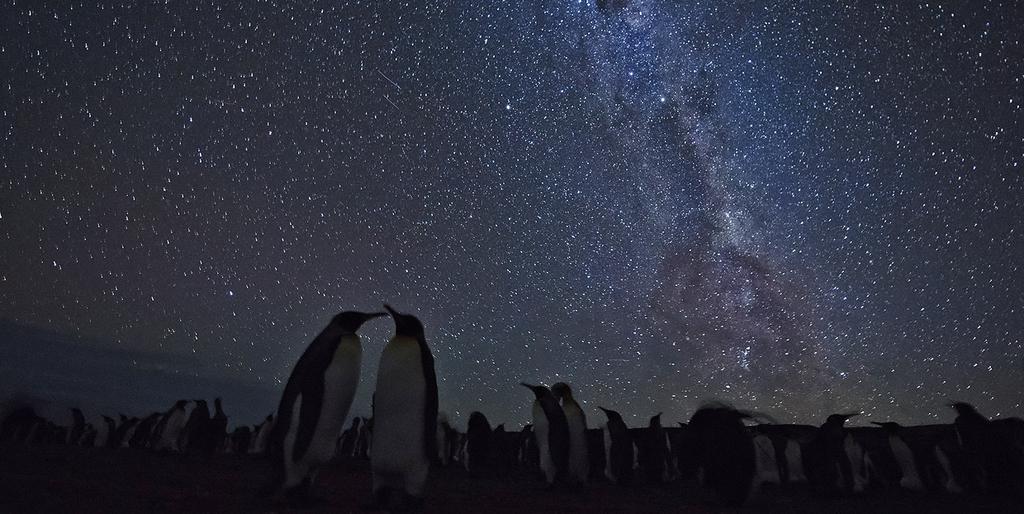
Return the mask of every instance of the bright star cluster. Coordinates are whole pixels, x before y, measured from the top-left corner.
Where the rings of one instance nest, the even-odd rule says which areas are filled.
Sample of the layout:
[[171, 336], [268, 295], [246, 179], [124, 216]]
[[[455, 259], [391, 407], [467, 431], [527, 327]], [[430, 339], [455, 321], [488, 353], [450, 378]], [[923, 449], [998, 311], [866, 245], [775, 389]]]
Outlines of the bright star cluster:
[[[0, 166], [0, 317], [5, 324], [45, 327], [101, 349], [174, 356], [175, 372], [279, 390], [307, 342], [340, 309], [376, 310], [384, 300], [423, 319], [437, 362], [442, 409], [463, 422], [474, 409], [511, 426], [526, 422], [530, 397], [517, 382], [570, 382], [592, 418], [598, 405], [618, 409], [634, 424], [658, 412], [682, 421], [704, 400], [719, 399], [787, 421], [818, 423], [829, 412], [863, 410], [868, 418], [926, 422], [951, 420], [948, 400], [971, 401], [989, 416], [1024, 415], [1024, 272], [1024, 20], [1013, 2], [867, 4], [560, 0], [453, 4], [445, 2], [216, 3], [5, 2], [0, 11]], [[380, 319], [364, 329], [364, 377], [355, 410], [366, 411], [377, 360], [392, 326]], [[236, 404], [234, 411], [258, 421], [264, 407]]]

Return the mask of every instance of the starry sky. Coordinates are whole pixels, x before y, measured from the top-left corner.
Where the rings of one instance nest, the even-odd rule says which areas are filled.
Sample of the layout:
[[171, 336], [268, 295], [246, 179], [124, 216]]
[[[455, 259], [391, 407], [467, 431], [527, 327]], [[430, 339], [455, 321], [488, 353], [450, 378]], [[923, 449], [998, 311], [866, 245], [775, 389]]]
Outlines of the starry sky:
[[[515, 427], [528, 420], [531, 396], [518, 382], [571, 382], [593, 423], [602, 420], [596, 405], [619, 409], [634, 426], [661, 410], [670, 422], [686, 419], [704, 400], [719, 399], [787, 421], [819, 423], [827, 412], [864, 410], [866, 420], [950, 421], [949, 399], [971, 401], [989, 416], [1024, 415], [1024, 109], [1024, 12], [1012, 2], [867, 3], [590, 0], [471, 2], [53, 2], [3, 1], [0, 13], [0, 291], [0, 353], [20, 375], [0, 387], [44, 395], [59, 362], [64, 400], [89, 403], [113, 394], [95, 381], [128, 372], [148, 394], [117, 405], [141, 413], [165, 408], [185, 391], [210, 397], [221, 393], [236, 422], [255, 422], [273, 408], [292, 365], [315, 334], [341, 309], [377, 310], [384, 300], [421, 318], [437, 361], [441, 409], [463, 424], [472, 409]], [[365, 415], [381, 349], [393, 330], [390, 321], [378, 319], [365, 327], [363, 380], [353, 412]]]

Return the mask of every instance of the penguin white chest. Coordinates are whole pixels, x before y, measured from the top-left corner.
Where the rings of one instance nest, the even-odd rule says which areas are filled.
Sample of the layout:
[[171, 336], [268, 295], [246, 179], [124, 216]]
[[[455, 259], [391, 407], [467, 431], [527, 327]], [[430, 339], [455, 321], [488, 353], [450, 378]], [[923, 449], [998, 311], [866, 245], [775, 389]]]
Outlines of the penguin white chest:
[[412, 338], [399, 336], [392, 339], [385, 348], [381, 358], [374, 397], [374, 418], [372, 457], [374, 470], [401, 471], [415, 464], [426, 460], [424, 435], [426, 399], [426, 382], [423, 370], [422, 357], [418, 341]]
[[362, 352], [358, 336], [348, 335], [343, 337], [324, 375], [324, 394], [321, 413], [310, 449], [312, 454], [322, 461], [328, 460], [333, 456], [336, 440], [342, 429], [358, 385]]

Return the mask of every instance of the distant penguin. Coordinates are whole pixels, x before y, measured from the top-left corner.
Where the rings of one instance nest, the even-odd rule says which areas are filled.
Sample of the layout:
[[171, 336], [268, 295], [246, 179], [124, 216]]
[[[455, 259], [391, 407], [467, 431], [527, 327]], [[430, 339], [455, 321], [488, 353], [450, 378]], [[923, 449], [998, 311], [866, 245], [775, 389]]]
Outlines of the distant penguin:
[[111, 447], [128, 447], [128, 444], [136, 429], [141, 419], [134, 417], [130, 418], [121, 413], [120, 418], [120, 422], [115, 432], [114, 440], [109, 442]]
[[516, 460], [518, 464], [523, 467], [533, 469], [539, 466], [539, 451], [534, 433], [532, 424], [527, 424], [521, 430], [518, 437]]
[[587, 422], [585, 414], [574, 398], [571, 387], [562, 381], [552, 386], [551, 391], [560, 401], [569, 429], [569, 458], [567, 478], [570, 483], [576, 485], [586, 484], [589, 474], [589, 455], [587, 441]]
[[436, 459], [436, 428], [438, 412], [438, 394], [434, 358], [426, 342], [422, 323], [414, 316], [397, 312], [391, 306], [384, 304], [395, 322], [395, 334], [382, 351], [373, 403], [373, 430], [370, 454], [373, 483], [373, 504], [384, 509], [392, 504], [392, 493], [399, 493], [405, 496], [397, 500], [402, 508], [421, 506], [431, 463]]
[[734, 507], [742, 505], [750, 494], [756, 469], [755, 447], [751, 435], [743, 421], [751, 415], [724, 405], [707, 405], [700, 408], [691, 418], [687, 426], [694, 439], [698, 463], [703, 472], [703, 485], [715, 493], [724, 504]]
[[848, 433], [844, 426], [847, 420], [860, 413], [849, 413], [847, 414], [833, 414], [828, 417], [825, 423], [820, 426], [809, 448], [810, 452], [808, 456], [811, 472], [809, 478], [818, 492], [828, 494], [839, 492], [849, 493], [854, 492], [856, 485], [856, 477], [848, 449], [847, 439]]
[[361, 418], [357, 416], [352, 418], [350, 428], [344, 431], [338, 446], [338, 457], [351, 458], [354, 456], [354, 452], [360, 428]]
[[249, 453], [258, 455], [262, 455], [266, 453], [268, 449], [268, 444], [275, 425], [275, 418], [272, 413], [266, 417], [262, 423], [254, 426], [253, 431], [253, 437], [250, 443]]
[[648, 427], [642, 434], [639, 446], [638, 460], [648, 482], [655, 483], [667, 480], [666, 475], [669, 452], [665, 432], [661, 424], [661, 412], [650, 418]]
[[607, 416], [607, 423], [604, 429], [605, 447], [605, 475], [609, 480], [618, 485], [628, 485], [632, 482], [634, 465], [634, 444], [628, 428], [620, 414], [616, 411], [599, 407]]
[[179, 400], [175, 404], [163, 417], [159, 423], [154, 434], [155, 444], [153, 444], [154, 449], [160, 451], [166, 450], [175, 451], [179, 451], [179, 439], [187, 421], [189, 416], [186, 410], [189, 403], [187, 400]]
[[268, 443], [268, 451], [275, 466], [271, 482], [260, 491], [264, 496], [282, 491], [290, 498], [302, 500], [306, 497], [320, 467], [333, 458], [337, 439], [342, 429], [358, 385], [361, 369], [362, 347], [357, 331], [365, 322], [385, 314], [347, 311], [335, 315], [331, 321], [308, 346], [295, 365], [282, 395]]
[[230, 434], [230, 452], [237, 454], [244, 454], [248, 452], [252, 436], [251, 428], [247, 426], [239, 426]]
[[553, 394], [546, 386], [521, 383], [525, 387], [529, 388], [535, 394], [535, 399], [532, 405], [532, 412], [533, 430], [539, 451], [540, 467], [549, 486], [553, 485], [556, 481], [564, 480], [568, 472], [570, 436], [568, 423], [564, 411]]
[[221, 398], [217, 397], [214, 401], [215, 412], [208, 425], [201, 449], [205, 454], [211, 454], [217, 451], [223, 451], [222, 447], [227, 435], [227, 429], [228, 419], [223, 409]]
[[85, 419], [81, 410], [77, 408], [72, 408], [72, 426], [68, 433], [67, 444], [72, 445], [77, 444], [85, 428]]
[[491, 447], [491, 427], [485, 415], [478, 411], [474, 411], [470, 415], [468, 422], [466, 435], [467, 437], [465, 469], [474, 475], [484, 472], [488, 469]]
[[116, 425], [113, 419], [103, 414], [96, 424], [96, 436], [94, 440], [92, 446], [97, 447], [108, 447], [114, 436]]
[[135, 448], [149, 448], [153, 433], [162, 416], [160, 412], [154, 412], [141, 420], [137, 425], [132, 436], [126, 441], [128, 447]]
[[908, 444], [901, 436], [900, 431], [903, 426], [894, 422], [873, 422], [872, 423], [881, 427], [886, 433], [892, 457], [898, 468], [898, 484], [902, 488], [914, 491], [921, 491], [925, 489], [924, 484], [920, 475], [914, 454]]
[[191, 452], [199, 449], [206, 434], [210, 420], [210, 414], [207, 402], [204, 399], [194, 400], [194, 406], [178, 439], [178, 448], [182, 451], [187, 451]]

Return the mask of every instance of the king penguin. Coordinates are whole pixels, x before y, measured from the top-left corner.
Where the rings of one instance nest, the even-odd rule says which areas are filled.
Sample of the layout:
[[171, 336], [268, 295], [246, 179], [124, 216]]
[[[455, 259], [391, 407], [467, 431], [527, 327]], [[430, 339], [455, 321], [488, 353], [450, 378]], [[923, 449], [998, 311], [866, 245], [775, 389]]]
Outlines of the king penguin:
[[426, 342], [422, 323], [414, 316], [397, 312], [390, 305], [384, 304], [395, 322], [395, 334], [385, 347], [381, 355], [373, 404], [373, 433], [370, 454], [372, 474], [372, 507], [389, 508], [393, 492], [403, 493], [404, 497], [396, 499], [402, 508], [416, 508], [422, 505], [424, 492], [431, 462], [436, 459], [436, 428], [438, 412], [438, 395], [434, 359]]
[[570, 437], [569, 425], [564, 412], [552, 392], [546, 386], [521, 383], [524, 387], [531, 389], [536, 396], [532, 406], [533, 429], [539, 451], [540, 466], [548, 485], [552, 486], [556, 480], [563, 480], [568, 470]]
[[618, 485], [630, 485], [633, 475], [634, 443], [627, 427], [621, 415], [616, 411], [599, 407], [607, 416], [607, 423], [604, 430], [606, 461], [605, 476], [610, 480]]
[[271, 482], [260, 491], [266, 496], [283, 490], [289, 498], [302, 500], [306, 498], [320, 466], [333, 458], [336, 440], [341, 431], [359, 382], [362, 348], [357, 331], [366, 321], [386, 314], [346, 311], [337, 314], [310, 344], [295, 365], [284, 390], [269, 438], [267, 450], [273, 461], [274, 471]]
[[586, 416], [574, 397], [571, 387], [562, 381], [553, 385], [551, 389], [553, 394], [559, 399], [568, 424], [569, 432], [569, 452], [568, 479], [572, 485], [581, 485], [586, 483], [589, 473], [589, 458], [587, 442], [587, 423]]

